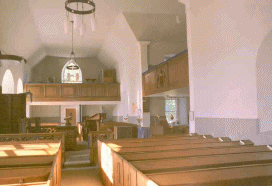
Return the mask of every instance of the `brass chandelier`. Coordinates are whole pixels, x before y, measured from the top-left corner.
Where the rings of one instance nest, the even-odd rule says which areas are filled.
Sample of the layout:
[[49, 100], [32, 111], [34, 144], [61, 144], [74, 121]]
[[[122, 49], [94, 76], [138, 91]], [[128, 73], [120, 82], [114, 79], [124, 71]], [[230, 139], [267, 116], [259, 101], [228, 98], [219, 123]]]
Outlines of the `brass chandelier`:
[[95, 31], [96, 27], [96, 24], [94, 19], [95, 17], [95, 3], [92, 1], [94, 0], [67, 0], [65, 3], [66, 14], [65, 29], [65, 31], [66, 35], [69, 31], [69, 27], [68, 23], [73, 20], [75, 29], [79, 29], [81, 37], [82, 36], [83, 36], [86, 31], [86, 24], [85, 22], [89, 20], [90, 22], [91, 31]]

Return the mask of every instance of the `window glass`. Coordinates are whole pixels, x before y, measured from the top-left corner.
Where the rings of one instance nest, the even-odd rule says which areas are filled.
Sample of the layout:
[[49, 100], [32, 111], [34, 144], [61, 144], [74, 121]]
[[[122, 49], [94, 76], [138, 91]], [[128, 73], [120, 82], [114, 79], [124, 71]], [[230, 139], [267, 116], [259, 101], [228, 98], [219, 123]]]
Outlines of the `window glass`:
[[21, 79], [19, 77], [17, 85], [17, 94], [22, 93], [23, 93], [23, 83]]
[[[62, 83], [82, 83], [82, 74], [81, 70], [77, 64], [76, 64], [74, 60], [69, 60], [64, 67], [62, 71]], [[78, 68], [75, 68], [76, 67]]]
[[5, 94], [14, 94], [14, 81], [12, 73], [9, 69], [5, 72], [2, 82], [2, 93]]
[[[176, 115], [177, 110], [176, 101], [175, 99], [167, 99], [165, 103], [165, 112], [166, 118], [168, 122], [168, 123], [172, 121], [175, 121], [177, 118], [177, 113]], [[171, 119], [171, 115], [173, 116]]]

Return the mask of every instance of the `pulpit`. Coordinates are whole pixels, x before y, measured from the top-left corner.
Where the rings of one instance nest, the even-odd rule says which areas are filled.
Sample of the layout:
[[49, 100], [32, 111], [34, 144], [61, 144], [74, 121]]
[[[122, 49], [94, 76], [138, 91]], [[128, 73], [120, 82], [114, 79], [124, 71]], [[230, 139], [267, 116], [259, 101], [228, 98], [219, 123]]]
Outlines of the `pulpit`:
[[59, 132], [64, 132], [65, 136], [65, 149], [75, 150], [74, 149], [76, 148], [77, 140], [76, 141], [77, 135], [77, 126], [73, 126], [69, 125], [68, 126], [65, 124], [61, 124], [56, 126], [56, 130]]

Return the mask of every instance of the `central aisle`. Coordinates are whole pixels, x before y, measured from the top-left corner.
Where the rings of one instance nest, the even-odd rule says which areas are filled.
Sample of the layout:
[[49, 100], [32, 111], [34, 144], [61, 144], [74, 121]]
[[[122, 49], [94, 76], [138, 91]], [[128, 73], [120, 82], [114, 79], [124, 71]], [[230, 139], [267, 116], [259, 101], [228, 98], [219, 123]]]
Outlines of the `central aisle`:
[[77, 143], [77, 147], [75, 151], [67, 151], [66, 154], [66, 161], [62, 170], [61, 186], [103, 186], [102, 182], [100, 179], [97, 166], [91, 165], [90, 166], [89, 155], [89, 150], [87, 147], [87, 142], [83, 141], [78, 141]]

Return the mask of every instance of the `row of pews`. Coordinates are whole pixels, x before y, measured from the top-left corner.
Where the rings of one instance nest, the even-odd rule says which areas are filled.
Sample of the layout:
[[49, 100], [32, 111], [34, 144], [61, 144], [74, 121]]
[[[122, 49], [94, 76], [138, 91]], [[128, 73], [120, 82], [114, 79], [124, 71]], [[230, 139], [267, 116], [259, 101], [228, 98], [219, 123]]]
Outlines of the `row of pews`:
[[66, 158], [61, 155], [64, 154], [63, 148], [64, 146], [64, 133], [54, 133], [50, 134], [44, 133], [45, 134], [39, 133], [41, 134], [0, 134], [0, 185], [3, 186], [35, 186], [61, 186], [61, 173], [62, 165]]
[[261, 145], [256, 147], [250, 140], [232, 141], [227, 137], [215, 138], [209, 135], [203, 135], [191, 134], [189, 135], [165, 135], [153, 138], [131, 139], [109, 140], [98, 140], [98, 167], [104, 186], [165, 186], [198, 185], [272, 185], [272, 157], [271, 146]]

